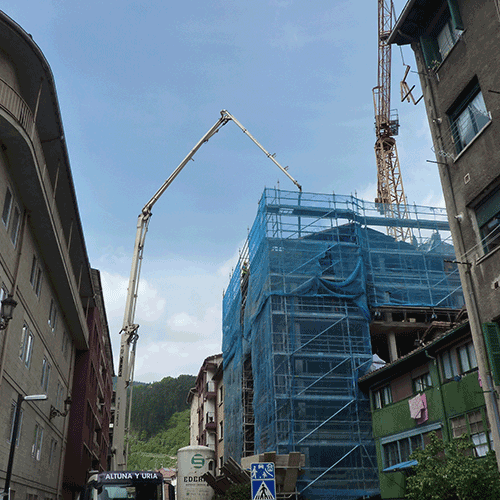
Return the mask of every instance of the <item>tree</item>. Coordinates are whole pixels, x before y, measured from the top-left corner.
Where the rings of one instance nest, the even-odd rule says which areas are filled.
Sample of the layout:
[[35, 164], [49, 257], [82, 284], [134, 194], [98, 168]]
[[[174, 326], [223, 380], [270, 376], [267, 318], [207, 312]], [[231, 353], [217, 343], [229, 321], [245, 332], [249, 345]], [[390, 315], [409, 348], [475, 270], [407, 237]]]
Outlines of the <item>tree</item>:
[[494, 453], [490, 452], [486, 457], [478, 458], [473, 457], [473, 446], [468, 436], [464, 435], [445, 444], [434, 432], [430, 437], [430, 443], [423, 449], [416, 450], [410, 457], [418, 462], [413, 475], [408, 477], [406, 485], [406, 498], [412, 500], [471, 500], [475, 499], [488, 500], [498, 500], [500, 496], [500, 477]]

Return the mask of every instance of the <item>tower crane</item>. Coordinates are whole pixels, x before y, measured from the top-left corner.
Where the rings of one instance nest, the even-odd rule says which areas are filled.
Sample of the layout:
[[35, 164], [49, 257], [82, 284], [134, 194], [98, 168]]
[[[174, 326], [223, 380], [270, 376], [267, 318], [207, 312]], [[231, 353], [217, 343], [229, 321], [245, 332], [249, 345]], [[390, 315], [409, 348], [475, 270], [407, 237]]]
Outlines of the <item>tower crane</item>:
[[226, 110], [222, 110], [220, 118], [200, 140], [143, 208], [138, 218], [133, 255], [122, 328], [120, 332], [121, 338], [117, 382], [116, 387], [113, 438], [114, 451], [113, 456], [113, 469], [119, 471], [126, 470], [127, 464], [126, 443], [125, 445], [127, 401], [129, 405], [128, 421], [130, 418], [131, 400], [128, 396], [128, 387], [132, 384], [135, 360], [135, 356], [139, 325], [134, 323], [138, 294], [140, 272], [143, 258], [144, 245], [153, 206], [172, 183], [184, 167], [193, 157], [199, 148], [231, 120], [235, 123], [297, 187], [302, 192], [302, 187], [287, 171], [287, 167], [283, 167], [275, 160], [275, 155], [267, 152], [239, 121]]
[[[391, 47], [387, 42], [393, 26], [394, 6], [392, 0], [378, 0], [378, 84], [373, 89], [376, 137], [375, 150], [377, 166], [377, 195], [375, 202], [381, 211], [387, 218], [404, 219], [409, 217], [397, 150], [395, 137], [398, 133], [399, 123], [397, 113], [391, 110], [390, 92], [391, 88]], [[388, 234], [398, 241], [407, 241], [411, 239], [411, 233], [410, 228], [404, 228], [397, 224], [388, 223], [387, 228]]]

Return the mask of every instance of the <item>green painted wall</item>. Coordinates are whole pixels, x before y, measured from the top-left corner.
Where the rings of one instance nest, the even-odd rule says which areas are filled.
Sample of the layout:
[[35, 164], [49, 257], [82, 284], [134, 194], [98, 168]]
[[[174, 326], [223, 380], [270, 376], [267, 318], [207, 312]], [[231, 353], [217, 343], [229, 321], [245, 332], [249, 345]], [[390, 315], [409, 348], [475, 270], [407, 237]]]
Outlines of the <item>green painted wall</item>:
[[441, 385], [435, 361], [430, 361], [429, 366], [433, 387], [425, 391], [427, 400], [429, 417], [427, 421], [419, 426], [410, 416], [409, 401], [413, 395], [409, 397], [378, 410], [372, 410], [373, 428], [373, 435], [376, 443], [377, 457], [379, 472], [382, 499], [404, 499], [405, 483], [405, 475], [399, 472], [389, 473], [383, 473], [382, 447], [380, 443], [380, 438], [392, 435], [437, 422], [443, 422], [443, 439], [450, 440], [451, 433], [448, 420], [453, 417], [484, 406], [484, 395], [479, 385], [477, 371], [463, 376], [459, 381], [451, 381]]

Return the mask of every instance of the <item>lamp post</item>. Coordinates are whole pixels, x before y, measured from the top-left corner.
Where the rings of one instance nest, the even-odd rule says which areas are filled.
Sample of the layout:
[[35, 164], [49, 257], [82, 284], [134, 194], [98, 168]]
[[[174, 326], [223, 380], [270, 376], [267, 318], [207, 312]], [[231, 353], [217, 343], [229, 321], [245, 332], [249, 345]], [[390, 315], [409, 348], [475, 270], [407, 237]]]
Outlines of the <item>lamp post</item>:
[[16, 406], [14, 420], [8, 464], [3, 495], [2, 496], [8, 500], [9, 496], [10, 483], [12, 474], [13, 462], [16, 445], [19, 424], [21, 405], [23, 401], [40, 401], [48, 399], [46, 394], [39, 395], [33, 395], [23, 396], [22, 394], [18, 394], [17, 404]]
[[9, 322], [12, 319], [14, 310], [18, 303], [13, 299], [13, 295], [9, 294], [6, 298], [1, 301], [0, 314], [0, 330], [6, 329]]

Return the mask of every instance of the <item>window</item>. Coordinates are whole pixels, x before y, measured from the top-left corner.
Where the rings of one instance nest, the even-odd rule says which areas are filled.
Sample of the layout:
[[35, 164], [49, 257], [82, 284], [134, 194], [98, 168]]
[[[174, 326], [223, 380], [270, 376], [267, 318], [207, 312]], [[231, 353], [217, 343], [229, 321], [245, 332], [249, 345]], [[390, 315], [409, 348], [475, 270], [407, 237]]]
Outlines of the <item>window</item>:
[[16, 245], [18, 236], [21, 218], [21, 213], [18, 207], [13, 205], [13, 197], [12, 193], [9, 188], [7, 188], [2, 214], [2, 220], [5, 226], [10, 233], [10, 237], [13, 244]]
[[383, 447], [384, 468], [404, 462], [408, 461], [411, 455], [416, 449], [425, 447], [424, 446], [423, 434], [418, 434], [387, 443]]
[[464, 373], [476, 368], [478, 367], [474, 347], [472, 342], [465, 345], [458, 348], [457, 352], [460, 362], [462, 373]]
[[440, 32], [436, 35], [436, 40], [440, 56], [440, 60], [439, 62], [443, 61], [446, 56], [451, 50], [458, 41], [463, 31], [462, 29], [456, 29], [453, 25], [451, 18], [448, 18], [445, 22]]
[[[15, 416], [17, 405], [17, 401], [12, 400], [10, 418], [10, 422], [8, 438], [8, 442], [11, 443], [13, 438], [14, 428], [14, 424]], [[19, 446], [20, 437], [23, 414], [23, 411], [21, 407], [20, 414], [18, 428], [16, 440], [16, 446]]]
[[32, 457], [38, 461], [40, 461], [41, 457], [41, 453], [43, 438], [43, 428], [37, 423], [35, 427], [34, 437], [32, 447], [32, 451], [31, 453]]
[[224, 429], [223, 422], [222, 420], [219, 424], [219, 439], [222, 439], [224, 436]]
[[389, 385], [388, 385], [373, 392], [374, 401], [374, 405], [376, 409], [380, 409], [387, 405], [392, 403], [392, 395], [391, 390]]
[[432, 387], [432, 383], [430, 375], [430, 373], [426, 373], [412, 380], [414, 392], [423, 392], [427, 389], [431, 387]]
[[20, 211], [18, 207], [14, 207], [14, 213], [12, 219], [10, 231], [10, 235], [12, 243], [16, 246], [18, 236], [21, 217]]
[[5, 226], [8, 227], [12, 204], [12, 194], [9, 188], [7, 188], [6, 196], [5, 197], [2, 215], [2, 220]]
[[479, 457], [486, 455], [491, 448], [492, 437], [489, 431], [489, 423], [487, 419], [486, 413], [480, 410], [476, 410], [466, 414], [456, 417], [450, 419], [453, 435], [453, 437], [459, 437], [465, 434], [469, 435], [474, 446], [475, 455]]
[[460, 14], [456, 0], [448, 0], [445, 4], [445, 8], [437, 12], [434, 19], [429, 20], [428, 25], [432, 26], [428, 32], [420, 38], [422, 51], [425, 63], [428, 68], [436, 68], [445, 58], [454, 46], [459, 40], [464, 29]]
[[68, 334], [65, 330], [62, 337], [62, 346], [61, 348], [64, 358], [67, 359], [68, 354], [71, 342]]
[[483, 335], [486, 343], [486, 348], [494, 382], [498, 385], [500, 382], [500, 327], [497, 323], [491, 322], [493, 323], [483, 323], [482, 326]]
[[33, 258], [31, 271], [30, 276], [30, 282], [36, 295], [38, 296], [40, 295], [42, 276], [42, 272], [40, 266], [39, 266], [37, 257], [34, 254]]
[[452, 138], [455, 146], [456, 154], [460, 153], [490, 121], [490, 117], [486, 107], [482, 93], [477, 83], [467, 92], [467, 95], [459, 100], [448, 113], [449, 120], [450, 120]]
[[19, 354], [20, 359], [24, 362], [25, 365], [28, 369], [30, 366], [34, 339], [33, 334], [29, 331], [28, 327], [25, 323], [22, 330]]
[[57, 308], [55, 303], [53, 299], [51, 299], [50, 309], [49, 314], [48, 323], [53, 333], [55, 331], [57, 320]]
[[41, 386], [44, 391], [47, 392], [48, 388], [49, 381], [51, 369], [51, 366], [47, 358], [47, 357], [44, 356], [42, 366]]
[[52, 438], [51, 443], [49, 457], [49, 464], [52, 464], [55, 458], [58, 444], [56, 440]]
[[64, 392], [64, 388], [61, 382], [59, 380], [57, 384], [56, 394], [55, 405], [54, 405], [56, 409], [60, 409], [62, 408], [62, 404]]
[[450, 351], [447, 351], [442, 354], [440, 358], [442, 367], [443, 376], [444, 380], [451, 379], [454, 377], [459, 375], [459, 372], [455, 357]]
[[484, 250], [487, 253], [500, 246], [500, 187], [497, 187], [494, 191], [487, 196], [476, 208], [476, 217]]

